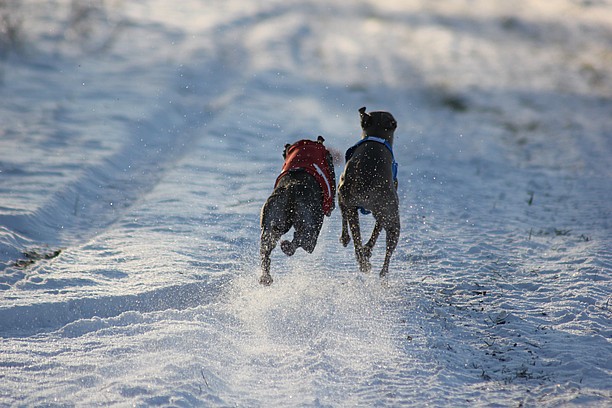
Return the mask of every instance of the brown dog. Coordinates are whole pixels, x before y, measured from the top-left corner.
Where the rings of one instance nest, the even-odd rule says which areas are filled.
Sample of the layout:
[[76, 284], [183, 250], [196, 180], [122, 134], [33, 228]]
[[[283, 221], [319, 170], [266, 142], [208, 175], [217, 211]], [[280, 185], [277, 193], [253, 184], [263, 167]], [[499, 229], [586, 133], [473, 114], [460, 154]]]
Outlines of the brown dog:
[[[371, 252], [382, 229], [386, 231], [386, 252], [383, 266], [379, 276], [383, 277], [388, 273], [390, 258], [397, 245], [400, 232], [399, 201], [397, 193], [397, 164], [394, 159], [392, 149], [394, 134], [398, 124], [389, 112], [374, 112], [366, 113], [366, 107], [359, 109], [363, 138], [346, 152], [346, 165], [340, 179], [338, 190], [338, 199], [342, 217], [342, 233], [340, 241], [346, 247], [350, 241], [348, 226], [353, 239], [357, 261], [362, 272], [369, 272], [371, 268], [370, 260]], [[375, 219], [375, 225], [370, 240], [363, 246], [359, 223], [359, 210], [366, 214], [371, 212]]]
[[336, 182], [332, 156], [323, 144], [324, 138], [320, 135], [316, 141], [300, 140], [292, 145], [286, 144], [283, 154], [285, 161], [281, 173], [277, 178], [274, 190], [264, 205], [261, 212], [261, 231], [260, 250], [262, 274], [259, 282], [264, 285], [270, 285], [273, 280], [270, 274], [270, 255], [280, 238], [293, 227], [294, 231], [293, 241], [285, 240], [281, 242], [281, 249], [288, 256], [293, 255], [299, 246], [309, 253], [313, 253], [323, 222], [323, 215], [330, 216], [335, 206]]

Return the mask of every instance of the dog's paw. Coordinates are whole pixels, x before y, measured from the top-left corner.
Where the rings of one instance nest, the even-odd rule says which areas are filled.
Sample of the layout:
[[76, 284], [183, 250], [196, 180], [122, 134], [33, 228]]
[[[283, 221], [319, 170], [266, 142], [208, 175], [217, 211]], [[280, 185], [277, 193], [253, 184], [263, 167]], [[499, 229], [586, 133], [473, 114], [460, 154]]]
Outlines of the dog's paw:
[[285, 240], [281, 242], [281, 250], [288, 256], [292, 256], [295, 252], [296, 249], [292, 243], [292, 242]]
[[367, 260], [371, 259], [372, 247], [369, 242], [362, 248], [362, 256]]
[[260, 278], [259, 283], [265, 286], [269, 286], [272, 284], [273, 280], [270, 274], [262, 274], [262, 276]]
[[371, 264], [368, 260], [364, 259], [361, 259], [359, 263], [360, 270], [362, 273], [369, 274], [371, 271]]
[[341, 245], [342, 244], [346, 248], [350, 241], [350, 236], [347, 234], [342, 234], [340, 238]]

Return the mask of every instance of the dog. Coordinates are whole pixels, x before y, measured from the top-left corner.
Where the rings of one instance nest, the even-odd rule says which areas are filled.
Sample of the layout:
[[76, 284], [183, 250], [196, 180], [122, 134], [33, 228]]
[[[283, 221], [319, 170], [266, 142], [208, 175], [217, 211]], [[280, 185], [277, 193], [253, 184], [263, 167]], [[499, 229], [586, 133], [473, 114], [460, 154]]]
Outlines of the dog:
[[[362, 139], [355, 145], [347, 150], [345, 157], [346, 162], [338, 187], [338, 201], [342, 216], [342, 232], [340, 241], [345, 248], [350, 241], [349, 228], [353, 239], [356, 257], [360, 270], [367, 273], [371, 270], [370, 258], [372, 250], [382, 229], [386, 232], [386, 250], [384, 263], [380, 273], [380, 277], [386, 276], [389, 270], [390, 259], [398, 243], [400, 232], [399, 200], [397, 192], [397, 168], [392, 149], [397, 122], [391, 113], [381, 111], [366, 113], [366, 108], [362, 106], [359, 110], [362, 133]], [[359, 210], [365, 214], [371, 212], [375, 219], [375, 224], [370, 240], [363, 246], [359, 223]]]
[[314, 251], [323, 222], [324, 216], [330, 216], [335, 206], [336, 187], [335, 174], [332, 155], [323, 144], [324, 138], [319, 135], [316, 141], [304, 139], [292, 144], [285, 145], [283, 156], [285, 160], [282, 170], [276, 181], [273, 192], [262, 207], [260, 222], [261, 226], [260, 249], [262, 274], [260, 278], [260, 284], [267, 286], [273, 282], [270, 272], [271, 261], [270, 255], [280, 238], [293, 227], [294, 233], [292, 241], [285, 240], [281, 242], [281, 249], [289, 257], [300, 247], [310, 254]]

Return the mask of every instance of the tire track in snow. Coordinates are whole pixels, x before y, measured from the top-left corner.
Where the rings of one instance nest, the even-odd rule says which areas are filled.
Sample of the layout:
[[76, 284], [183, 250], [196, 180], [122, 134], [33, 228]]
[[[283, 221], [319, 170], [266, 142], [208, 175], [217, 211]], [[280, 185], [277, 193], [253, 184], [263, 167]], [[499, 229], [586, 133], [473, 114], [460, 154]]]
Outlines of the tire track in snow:
[[181, 310], [195, 307], [213, 301], [219, 293], [210, 289], [213, 285], [208, 282], [201, 281], [188, 284], [180, 284], [134, 294], [128, 294], [112, 296], [89, 297], [74, 299], [58, 302], [45, 302], [0, 309], [0, 338], [25, 337], [61, 329], [63, 337], [77, 336], [81, 336], [92, 330], [99, 330], [99, 328], [83, 330], [93, 318], [100, 321], [120, 315], [126, 312], [136, 312], [144, 314], [164, 310]]
[[[83, 153], [92, 155], [93, 164], [63, 170], [78, 174], [64, 185], [56, 186], [56, 191], [41, 205], [32, 211], [0, 214], [0, 248], [2, 255], [0, 271], [12, 266], [15, 261], [30, 249], [45, 252], [81, 244], [107, 230], [135, 204], [146, 196], [189, 148], [190, 144], [201, 135], [202, 127], [236, 97], [242, 73], [236, 69], [228, 69], [225, 48], [236, 27], [232, 25], [218, 33], [219, 47], [214, 51], [217, 55], [210, 56], [180, 34], [167, 27], [169, 40], [176, 38], [185, 42], [170, 60], [161, 62], [151, 75], [162, 82], [161, 86], [153, 91], [148, 83], [141, 92], [137, 86], [124, 91], [126, 82], [140, 83], [142, 74], [139, 69], [130, 67], [108, 86], [116, 88], [116, 96], [101, 84], [82, 97], [85, 104], [95, 106], [125, 99], [117, 106], [127, 108], [128, 102], [144, 101], [133, 113], [125, 109], [122, 113], [104, 112], [88, 116], [90, 121], [114, 121], [115, 125], [109, 129], [120, 134], [112, 137], [122, 141], [111, 154], [93, 150]], [[82, 116], [80, 103], [71, 103], [58, 107], [61, 112], [55, 120], [61, 121], [74, 116]], [[87, 61], [83, 66], [90, 66], [88, 74], [102, 78], [107, 75], [102, 64], [97, 68], [95, 62]], [[149, 29], [146, 25], [131, 27], [136, 33], [125, 30], [118, 42]], [[68, 66], [74, 62], [71, 58], [58, 56], [56, 61], [48, 63], [58, 67]], [[2, 279], [5, 287], [13, 285], [24, 274], [16, 273]], [[117, 51], [110, 51], [111, 58], [120, 58], [134, 50], [119, 46]], [[61, 94], [68, 85], [59, 81], [57, 93]], [[168, 57], [161, 52], [156, 57], [163, 60]], [[49, 125], [61, 128], [61, 122]], [[204, 80], [199, 77], [202, 72], [206, 73]], [[206, 76], [216, 79], [210, 82]]]

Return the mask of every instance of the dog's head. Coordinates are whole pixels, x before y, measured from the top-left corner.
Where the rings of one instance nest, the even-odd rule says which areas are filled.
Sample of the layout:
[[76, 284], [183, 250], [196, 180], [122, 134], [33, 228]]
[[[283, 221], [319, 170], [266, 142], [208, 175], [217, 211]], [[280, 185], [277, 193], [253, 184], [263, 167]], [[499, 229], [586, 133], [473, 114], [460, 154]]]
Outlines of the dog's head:
[[363, 137], [370, 136], [374, 136], [383, 138], [387, 140], [392, 144], [394, 132], [397, 127], [397, 122], [391, 113], [383, 111], [378, 111], [366, 113], [366, 107], [361, 107], [359, 111], [361, 122], [361, 126], [363, 130]]
[[[286, 143], [283, 150], [283, 158], [286, 159], [286, 156], [289, 149], [292, 145], [293, 144]], [[323, 144], [325, 140], [323, 137], [324, 136], [319, 135], [317, 138], [316, 142], [322, 144]]]

